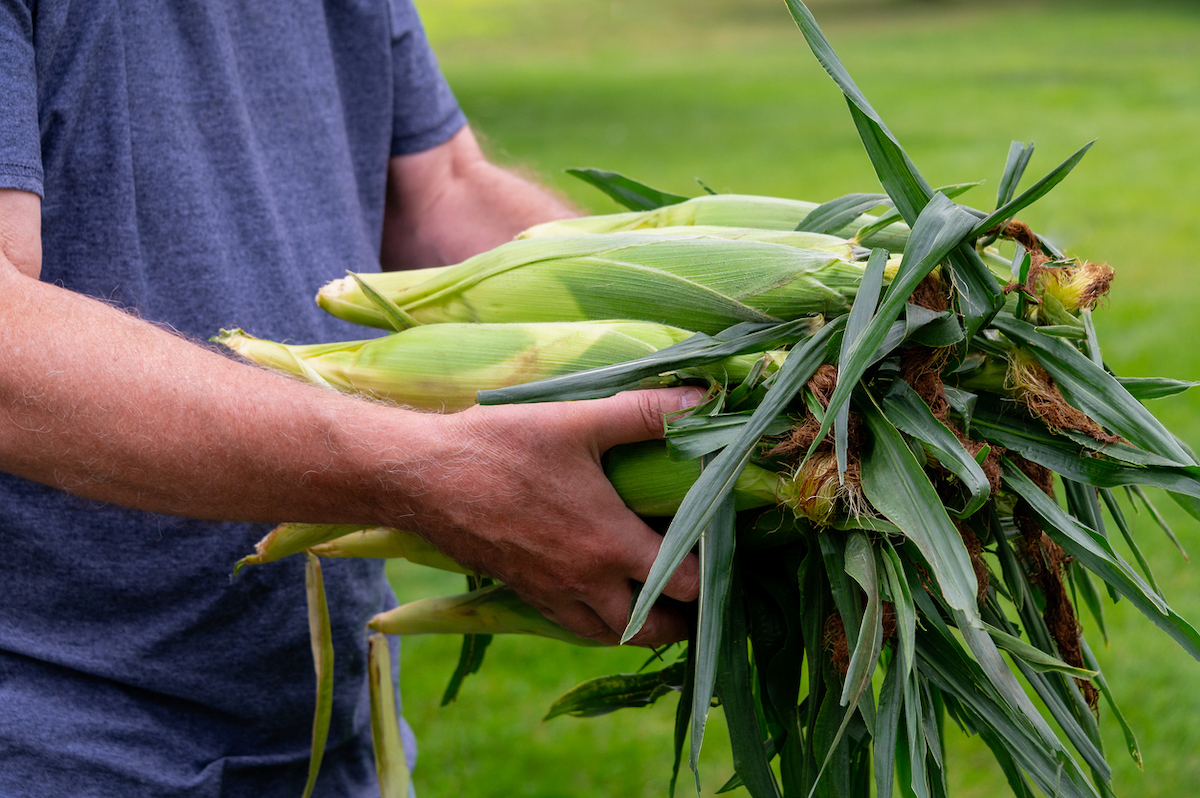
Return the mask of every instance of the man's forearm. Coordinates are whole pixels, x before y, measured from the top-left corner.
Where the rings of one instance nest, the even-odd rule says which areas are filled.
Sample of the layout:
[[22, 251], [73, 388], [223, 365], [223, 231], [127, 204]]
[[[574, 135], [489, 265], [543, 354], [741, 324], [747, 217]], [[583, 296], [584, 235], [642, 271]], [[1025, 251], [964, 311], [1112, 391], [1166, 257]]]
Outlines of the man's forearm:
[[[422, 416], [341, 396], [236, 362], [95, 301], [0, 267], [0, 358], [0, 469], [92, 498], [155, 511], [212, 519], [243, 520], [379, 521], [369, 490], [377, 489], [379, 474], [370, 474], [364, 441], [387, 441], [389, 429], [400, 423], [423, 435], [427, 430]], [[393, 457], [388, 469], [399, 483], [405, 479], [403, 464]]]
[[469, 128], [465, 128], [444, 144], [426, 152], [393, 158], [389, 171], [388, 196], [381, 261], [385, 270], [413, 269], [455, 263], [508, 241], [523, 230], [538, 223], [577, 216], [579, 212], [545, 188], [490, 163], [481, 152]]

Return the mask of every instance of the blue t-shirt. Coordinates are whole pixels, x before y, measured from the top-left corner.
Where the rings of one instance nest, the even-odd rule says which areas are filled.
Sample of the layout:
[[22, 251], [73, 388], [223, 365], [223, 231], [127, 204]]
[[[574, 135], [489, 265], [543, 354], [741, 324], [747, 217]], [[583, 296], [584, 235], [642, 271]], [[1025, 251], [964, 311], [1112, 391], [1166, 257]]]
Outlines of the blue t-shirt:
[[[0, 185], [42, 195], [43, 280], [102, 299], [201, 340], [235, 325], [261, 337], [305, 342], [365, 337], [364, 331], [328, 317], [312, 301], [317, 288], [347, 271], [378, 268], [388, 158], [442, 144], [466, 122], [436, 65], [410, 0], [294, 0], [244, 3], [233, 0], [0, 0]], [[0, 473], [0, 543], [5, 575], [0, 597], [0, 796], [296, 796], [306, 773], [315, 693], [301, 558], [248, 569], [231, 580], [231, 565], [268, 531], [269, 525], [217, 524], [135, 511], [77, 498], [52, 488]], [[365, 674], [365, 622], [393, 601], [378, 561], [339, 560], [326, 563], [325, 576], [336, 646], [336, 702], [319, 795], [375, 795]], [[114, 350], [113, 354], [135, 363], [144, 353]]]

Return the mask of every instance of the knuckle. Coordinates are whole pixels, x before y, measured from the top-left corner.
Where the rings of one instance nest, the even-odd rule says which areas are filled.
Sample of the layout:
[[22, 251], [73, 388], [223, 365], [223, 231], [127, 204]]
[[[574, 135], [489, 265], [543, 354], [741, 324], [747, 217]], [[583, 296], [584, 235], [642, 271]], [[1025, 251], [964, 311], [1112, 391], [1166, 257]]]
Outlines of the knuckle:
[[664, 434], [663, 415], [653, 391], [638, 391], [633, 394], [635, 401], [635, 408], [638, 414], [640, 424], [647, 434], [660, 437]]

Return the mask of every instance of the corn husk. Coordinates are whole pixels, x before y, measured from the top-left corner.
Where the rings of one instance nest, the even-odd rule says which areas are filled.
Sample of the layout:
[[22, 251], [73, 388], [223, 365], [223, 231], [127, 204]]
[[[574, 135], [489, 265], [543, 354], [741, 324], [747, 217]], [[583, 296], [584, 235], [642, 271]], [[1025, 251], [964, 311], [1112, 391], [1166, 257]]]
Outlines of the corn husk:
[[415, 287], [409, 274], [401, 285], [391, 273], [365, 274], [332, 282], [321, 289], [317, 301], [330, 314], [353, 322], [382, 328], [394, 327], [386, 312], [362, 290], [360, 279], [417, 323], [474, 322], [532, 322], [631, 319], [659, 322], [694, 331], [715, 333], [737, 322], [774, 322], [816, 313], [832, 316], [847, 313], [863, 273], [863, 265], [820, 251], [764, 241], [626, 233], [609, 235], [536, 238], [511, 242], [433, 275]]
[[[456, 411], [474, 405], [478, 391], [504, 387], [636, 359], [687, 339], [691, 332], [665, 325], [643, 322], [608, 321], [577, 324], [552, 323], [514, 324], [446, 324], [413, 328], [382, 338], [333, 344], [289, 345], [258, 339], [239, 330], [224, 331], [216, 340], [256, 363], [293, 374], [315, 383], [419, 409]], [[722, 382], [742, 380], [757, 360], [756, 355], [726, 359], [688, 374]], [[646, 387], [676, 384], [680, 379], [676, 374], [647, 380]]]
[[598, 642], [579, 637], [551, 621], [523, 601], [509, 587], [494, 585], [464, 594], [421, 599], [374, 616], [368, 624], [370, 629], [386, 634], [410, 635], [415, 634], [527, 634], [546, 637], [582, 646], [600, 646]]

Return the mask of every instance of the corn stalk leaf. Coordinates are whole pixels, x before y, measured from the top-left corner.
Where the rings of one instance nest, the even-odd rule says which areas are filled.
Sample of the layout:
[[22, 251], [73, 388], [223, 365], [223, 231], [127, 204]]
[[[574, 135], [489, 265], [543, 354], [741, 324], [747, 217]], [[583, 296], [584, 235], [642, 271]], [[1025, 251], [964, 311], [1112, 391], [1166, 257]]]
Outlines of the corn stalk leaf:
[[1200, 384], [1200, 382], [1193, 382], [1157, 377], [1116, 377], [1117, 381], [1136, 399], [1143, 400], [1163, 398], [1181, 393]]
[[1099, 494], [1127, 544], [1138, 563], [1148, 583], [1155, 592], [1161, 595], [1162, 591], [1158, 586], [1148, 562], [1138, 545], [1126, 518], [1123, 512], [1111, 490], [1107, 489], [1100, 489]]
[[901, 677], [906, 679], [915, 663], [916, 612], [910, 584], [905, 577], [903, 566], [895, 549], [886, 535], [881, 537], [883, 544], [881, 552], [884, 575], [888, 596], [893, 604], [897, 622], [897, 634], [899, 642], [898, 652], [902, 669]]
[[[987, 609], [987, 617], [1005, 627], [1008, 631], [986, 624], [986, 628], [999, 648], [1008, 650], [1019, 670], [1092, 770], [1096, 781], [1106, 783], [1111, 780], [1111, 769], [1104, 756], [1099, 728], [1095, 717], [1074, 682], [1063, 678], [1062, 674], [1075, 670], [1081, 672], [1069, 674], [1077, 678], [1094, 678], [1099, 672], [1074, 669], [1039, 648], [1021, 640], [1012, 626], [992, 604]], [[1058, 665], [1064, 666], [1069, 670], [1062, 670]]]
[[1006, 202], [981, 220], [970, 233], [969, 238], [976, 238], [983, 235], [992, 228], [1007, 220], [1049, 192], [1069, 174], [1095, 142], [1092, 140], [1079, 149], [1075, 153], [1019, 196]]
[[686, 676], [686, 661], [682, 660], [659, 670], [650, 672], [615, 674], [585, 681], [561, 696], [551, 705], [543, 721], [566, 715], [583, 718], [600, 716], [624, 708], [636, 708], [649, 706], [665, 695], [682, 690]]
[[753, 454], [759, 438], [808, 380], [821, 364], [831, 359], [837, 351], [844, 323], [841, 318], [832, 321], [790, 353], [773, 384], [735, 442], [724, 449], [703, 472], [686, 496], [668, 528], [658, 553], [636, 602], [623, 638], [627, 640], [639, 630], [668, 580], [695, 543], [722, 503]]
[[330, 619], [319, 558], [308, 552], [306, 570], [306, 588], [310, 637], [317, 683], [310, 761], [307, 779], [303, 794], [304, 798], [311, 796], [320, 768], [330, 728], [333, 700], [333, 668], [334, 652]]
[[[904, 219], [915, 228], [918, 218], [935, 194], [854, 82], [818, 26], [811, 13], [800, 0], [786, 0], [791, 14], [818, 60], [845, 95], [854, 122], [880, 182]], [[948, 270], [956, 291], [956, 299], [969, 339], [1003, 306], [1004, 298], [994, 277], [970, 245], [962, 244], [949, 255]], [[978, 220], [974, 214], [962, 212], [972, 220], [970, 227], [974, 227]], [[964, 232], [960, 240], [971, 237]], [[911, 238], [906, 252], [912, 247]]]
[[872, 193], [852, 193], [822, 204], [809, 213], [796, 227], [796, 231], [832, 234], [840, 230], [866, 212], [882, 205], [891, 206], [891, 202], [886, 194]]
[[968, 492], [968, 499], [962, 510], [947, 509], [959, 519], [971, 516], [982, 507], [991, 494], [990, 484], [981, 467], [966, 450], [956, 436], [933, 414], [925, 403], [908, 384], [897, 379], [882, 400], [882, 409], [887, 418], [901, 431], [920, 441], [942, 465], [961, 481]]
[[753, 798], [780, 798], [780, 792], [765, 751], [763, 737], [756, 712], [748, 656], [745, 610], [739, 576], [736, 565], [732, 573], [726, 624], [722, 635], [720, 661], [718, 669], [718, 691], [725, 713], [732, 750], [735, 769]]
[[826, 414], [813, 445], [812, 451], [829, 431], [841, 407], [848, 402], [852, 391], [867, 369], [913, 290], [959, 243], [974, 219], [941, 195], [937, 195], [927, 206], [915, 223], [903, 261], [874, 317], [848, 351], [843, 352], [839, 365], [838, 383], [830, 399]]
[[[1017, 452], [1023, 457], [1045, 467], [1066, 478], [1099, 488], [1146, 485], [1177, 493], [1200, 498], [1200, 467], [1139, 466], [1096, 455], [1087, 456], [1073, 440], [1054, 435], [1041, 423], [1011, 415], [1001, 415], [988, 404], [976, 409], [974, 428], [979, 437]], [[1104, 451], [1118, 452], [1119, 443], [1104, 447]]]
[[810, 335], [814, 321], [807, 318], [780, 324], [738, 323], [714, 335], [698, 333], [681, 342], [634, 360], [500, 389], [478, 392], [479, 404], [502, 404], [599, 398], [636, 386], [646, 378], [673, 371], [716, 362], [731, 356], [763, 351], [784, 345], [797, 343]]
[[618, 173], [591, 168], [569, 168], [565, 172], [594, 186], [618, 203], [632, 211], [652, 210], [661, 207], [687, 201], [687, 197], [655, 189]]
[[696, 666], [692, 704], [691, 743], [689, 766], [693, 772], [698, 774], [699, 756], [712, 697], [715, 690], [722, 634], [725, 623], [735, 543], [735, 512], [733, 494], [729, 491], [718, 506], [717, 511], [699, 537], [699, 553], [701, 577], [695, 642], [689, 648], [695, 658]]
[[672, 774], [669, 785], [669, 797], [673, 798], [682, 761], [682, 756], [684, 745], [689, 729], [695, 678], [695, 661], [691, 654], [690, 645], [685, 654], [685, 666], [684, 677], [675, 716], [673, 742], [673, 759]]
[[1098, 672], [1072, 666], [1017, 637], [985, 622], [983, 629], [991, 636], [997, 647], [1009, 653], [1031, 667], [1035, 672], [1042, 673], [1053, 672], [1062, 673], [1075, 678], [1088, 679], [1094, 678]]
[[1108, 541], [1094, 531], [1082, 525], [1063, 510], [1006, 458], [1003, 465], [1005, 485], [1025, 500], [1041, 521], [1045, 532], [1069, 554], [1128, 599], [1153, 622], [1163, 630], [1194, 658], [1200, 659], [1200, 634], [1168, 606], [1164, 599], [1151, 589], [1112, 548]]
[[904, 667], [897, 656], [893, 656], [888, 666], [882, 685], [875, 727], [872, 731], [873, 741], [873, 758], [877, 796], [892, 796], [895, 776], [896, 743], [898, 734], [904, 682], [907, 678]]
[[1081, 639], [1081, 647], [1085, 664], [1097, 671], [1096, 684], [1122, 729], [1126, 742], [1128, 752], [1139, 770], [1143, 770], [1143, 760], [1138, 742], [1135, 733], [1118, 706], [1097, 661], [1086, 640]]
[[1146, 450], [1170, 459], [1179, 465], [1196, 465], [1192, 458], [1169, 432], [1113, 377], [1068, 342], [1042, 335], [1031, 325], [1006, 314], [999, 314], [992, 324], [1011, 340], [1025, 346], [1054, 379], [1067, 401], [1107, 428]]
[[465, 677], [477, 672], [482, 665], [486, 650], [494, 637], [490, 634], [469, 634], [463, 636], [459, 660], [442, 697], [441, 706], [446, 706], [456, 700], [463, 681]]
[[[883, 646], [882, 609], [876, 556], [865, 533], [856, 530], [848, 535], [844, 550], [844, 572], [856, 581], [866, 597], [866, 605], [860, 622], [857, 626], [857, 633], [839, 703], [846, 708], [841, 721], [829, 744], [825, 758], [817, 775], [818, 782], [835, 754], [849, 724], [871, 682]], [[816, 791], [815, 783], [809, 792], [810, 798]], [[843, 615], [848, 639], [850, 632]], [[871, 727], [878, 724], [872, 717]], [[831, 692], [827, 700], [832, 698]]]
[[[1026, 771], [1045, 794], [1073, 798], [1098, 798], [1096, 791], [1082, 776], [1074, 764], [1061, 748], [1050, 745], [1030, 727], [1026, 719], [1001, 702], [990, 687], [990, 682], [976, 663], [965, 654], [950, 634], [937, 632], [937, 626], [933, 625], [922, 633], [917, 650], [921, 672], [942, 691], [955, 698], [964, 712], [974, 717], [976, 728], [993, 730], [995, 739], [1020, 767]], [[919, 602], [924, 600], [920, 594], [916, 594]]]
[[382, 798], [408, 798], [410, 777], [401, 735], [394, 693], [389, 646], [385, 635], [376, 633], [369, 636], [368, 668], [372, 737], [375, 759], [375, 766]]
[[979, 623], [976, 603], [977, 581], [966, 549], [928, 477], [895, 427], [870, 399], [858, 404], [873, 439], [872, 447], [862, 455], [862, 487], [870, 503], [900, 529], [916, 546], [929, 565], [950, 606], [963, 612], [969, 623]]
[[1034, 146], [1032, 142], [1028, 145], [1018, 141], [1012, 141], [1003, 173], [998, 185], [996, 207], [1001, 207], [1010, 201], [1034, 151]]
[[[859, 291], [847, 319], [845, 332], [843, 337], [839, 362], [844, 362], [858, 343], [876, 312], [888, 257], [886, 250], [876, 249], [871, 253]], [[847, 461], [849, 402], [843, 402], [836, 413], [833, 425], [836, 459], [840, 484], [844, 483]]]
[[[745, 424], [749, 422], [753, 411], [743, 411], [738, 413], [713, 416], [693, 415], [669, 422], [666, 431], [666, 441], [672, 460], [690, 460], [719, 450], [734, 442]], [[786, 414], [779, 414], [763, 433], [768, 436], [784, 435], [794, 424]]]

